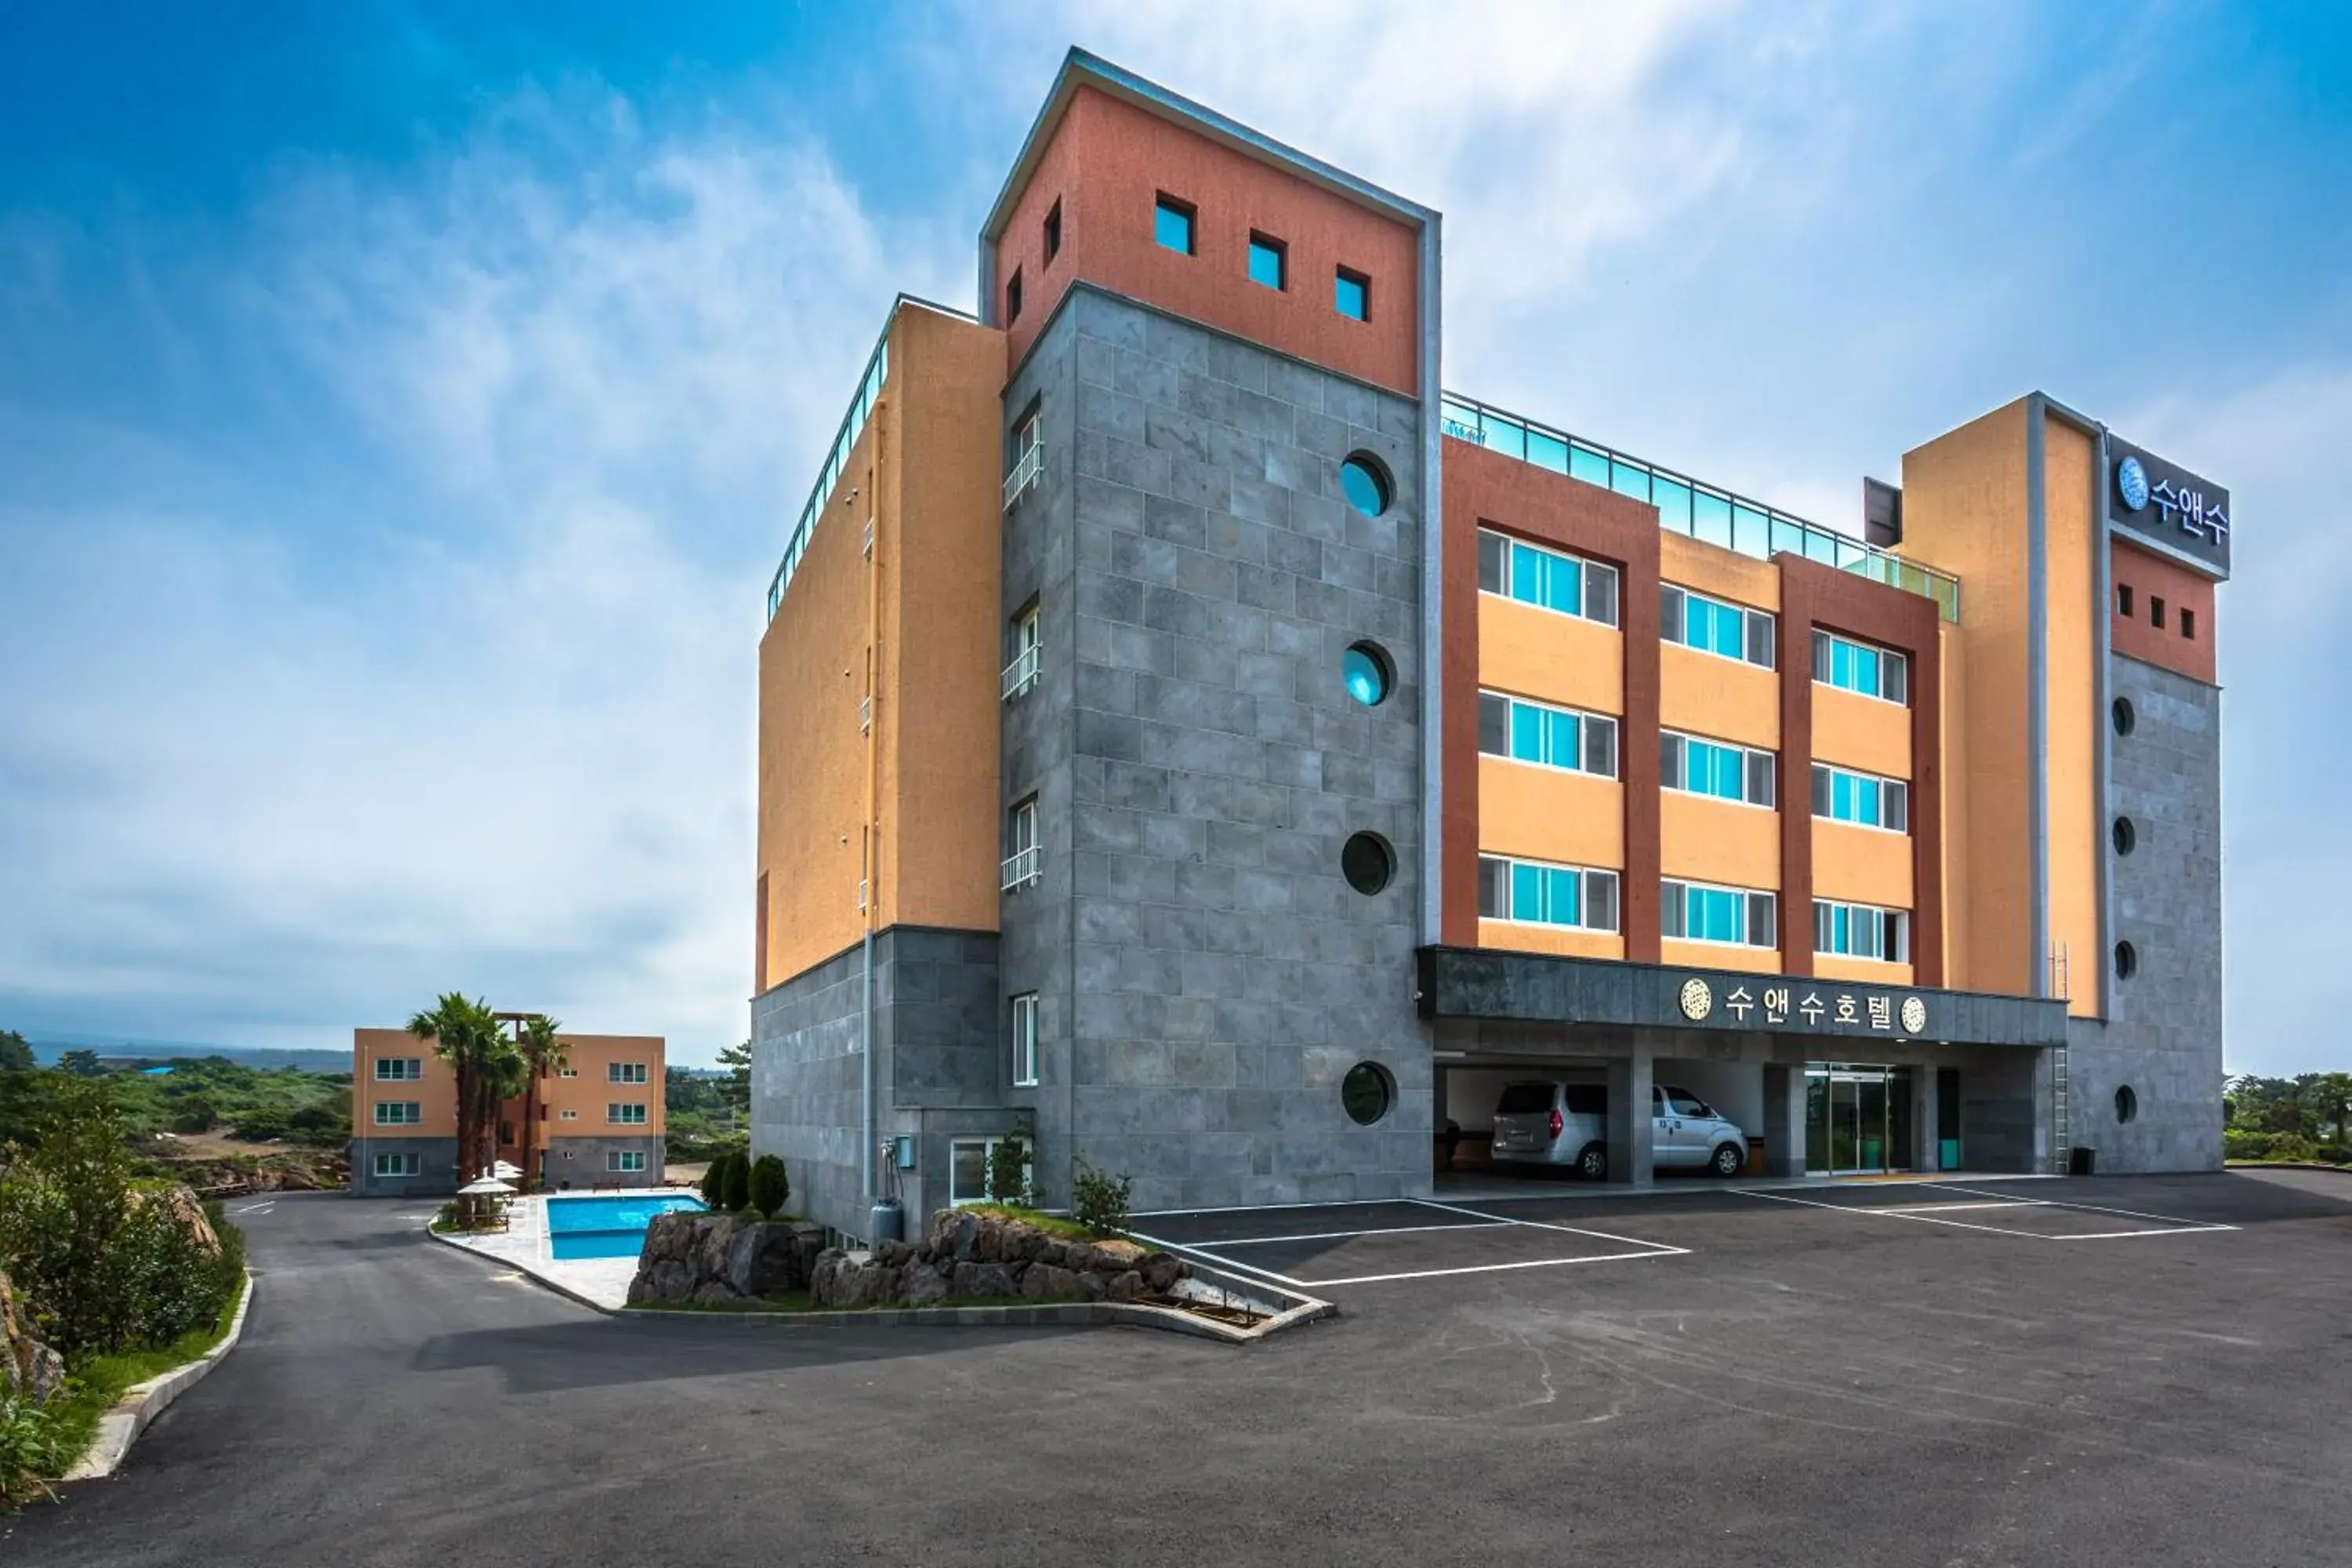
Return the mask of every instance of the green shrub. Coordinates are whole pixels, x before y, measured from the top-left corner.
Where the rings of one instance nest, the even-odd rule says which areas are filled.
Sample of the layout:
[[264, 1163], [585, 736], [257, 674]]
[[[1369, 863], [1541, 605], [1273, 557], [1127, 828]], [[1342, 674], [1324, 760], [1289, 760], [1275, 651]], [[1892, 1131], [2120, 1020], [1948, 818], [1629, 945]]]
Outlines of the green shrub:
[[985, 1175], [987, 1196], [995, 1203], [1024, 1208], [1034, 1206], [1030, 1186], [1031, 1158], [1024, 1140], [1017, 1132], [1000, 1139], [989, 1152]]
[[1132, 1180], [1129, 1174], [1111, 1174], [1094, 1166], [1081, 1154], [1076, 1157], [1073, 1183], [1072, 1218], [1097, 1236], [1110, 1236], [1124, 1232], [1129, 1223]]
[[772, 1218], [782, 1211], [790, 1195], [788, 1176], [784, 1162], [777, 1154], [761, 1154], [751, 1166], [748, 1181], [750, 1205], [764, 1216]]
[[58, 1476], [74, 1459], [54, 1413], [25, 1397], [0, 1394], [0, 1509], [14, 1510], [35, 1498], [49, 1495], [44, 1478]]
[[168, 1120], [168, 1130], [180, 1135], [208, 1133], [218, 1121], [217, 1111], [211, 1102], [200, 1097], [190, 1097], [175, 1102]]
[[721, 1208], [725, 1180], [728, 1153], [722, 1152], [711, 1158], [698, 1185], [706, 1205], [713, 1209]]
[[237, 1139], [247, 1142], [263, 1142], [286, 1139], [292, 1129], [287, 1113], [274, 1108], [251, 1110], [236, 1120], [232, 1130]]
[[746, 1151], [735, 1151], [725, 1157], [725, 1170], [719, 1207], [730, 1212], [742, 1210], [750, 1203], [750, 1161]]

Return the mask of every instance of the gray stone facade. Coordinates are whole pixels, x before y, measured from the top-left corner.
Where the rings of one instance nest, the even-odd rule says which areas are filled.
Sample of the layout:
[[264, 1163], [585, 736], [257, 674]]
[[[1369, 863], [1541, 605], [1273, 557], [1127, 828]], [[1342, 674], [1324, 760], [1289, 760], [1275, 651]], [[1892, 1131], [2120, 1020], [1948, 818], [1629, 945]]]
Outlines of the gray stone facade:
[[[899, 925], [877, 933], [874, 945], [874, 1033], [877, 1075], [877, 1138], [915, 1134], [923, 1162], [914, 1173], [890, 1173], [882, 1192], [895, 1192], [910, 1215], [946, 1203], [946, 1148], [932, 1162], [928, 1118], [945, 1116], [961, 1131], [993, 1133], [1013, 1126], [1005, 1040], [1000, 1023], [995, 935]], [[751, 1152], [780, 1154], [786, 1161], [793, 1211], [852, 1236], [865, 1236], [869, 1217], [859, 1160], [862, 1139], [864, 964], [863, 947], [853, 947], [771, 989], [753, 1002]]]
[[[666, 1150], [662, 1137], [641, 1135], [551, 1136], [543, 1152], [542, 1181], [547, 1190], [590, 1189], [598, 1186], [649, 1186], [661, 1184]], [[608, 1168], [608, 1155], [616, 1152], [644, 1153], [646, 1168], [642, 1173], [615, 1172]]]
[[[2111, 875], [2110, 943], [2130, 942], [2137, 963], [2130, 978], [2116, 977], [2114, 951], [2103, 955], [2106, 1020], [2076, 1020], [2070, 1026], [2070, 1142], [2095, 1148], [2101, 1173], [2210, 1170], [2221, 1165], [2223, 1056], [2221, 799], [2221, 690], [2213, 686], [2116, 654], [2110, 664], [2110, 693], [2133, 704], [2133, 732], [2110, 738], [2108, 839], [2102, 844]], [[2134, 842], [2130, 854], [2116, 854], [2111, 827], [2116, 816], [2131, 820]], [[2137, 1112], [2128, 1123], [2119, 1120], [2116, 1093], [2130, 1088]]]
[[[353, 1138], [349, 1146], [352, 1194], [356, 1196], [418, 1196], [451, 1194], [456, 1190], [458, 1152], [456, 1137], [378, 1137]], [[375, 1155], [417, 1154], [418, 1173], [415, 1176], [379, 1177], [374, 1174]]]
[[[1428, 1190], [1432, 1058], [1411, 997], [1420, 887], [1420, 411], [1416, 404], [1081, 285], [1066, 295], [1003, 398], [1007, 434], [1033, 409], [1043, 419], [1045, 478], [1005, 514], [1003, 596], [1007, 616], [1035, 597], [1044, 631], [1041, 680], [1003, 715], [1003, 805], [1036, 796], [1043, 874], [1002, 901], [1003, 994], [1038, 994], [1042, 1088], [1018, 1095], [1034, 1115], [1042, 1195], [1066, 1203], [1074, 1156], [1134, 1176], [1137, 1208], [1342, 1200]], [[1360, 638], [1378, 642], [1398, 675], [1395, 691], [1376, 709], [1355, 704], [1341, 683], [1342, 654]], [[1362, 1128], [1341, 1110], [1340, 1079], [1366, 1058], [1385, 1067], [1399, 1092], [1386, 1118]], [[1340, 492], [1339, 463], [1358, 450], [1371, 453], [1393, 479], [1392, 504], [1376, 520], [1351, 508]], [[1379, 834], [1394, 851], [1393, 879], [1367, 898], [1341, 877], [1340, 846], [1359, 830]]]

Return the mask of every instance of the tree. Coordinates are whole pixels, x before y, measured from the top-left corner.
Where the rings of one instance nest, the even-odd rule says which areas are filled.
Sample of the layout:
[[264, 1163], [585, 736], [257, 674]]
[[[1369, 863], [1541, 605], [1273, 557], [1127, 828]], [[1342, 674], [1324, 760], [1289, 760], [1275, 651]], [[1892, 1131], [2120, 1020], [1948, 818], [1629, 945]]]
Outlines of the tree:
[[731, 1069], [728, 1100], [730, 1106], [738, 1114], [748, 1115], [751, 1100], [751, 1042], [747, 1039], [736, 1047], [722, 1048], [718, 1054], [718, 1065]]
[[568, 1065], [568, 1048], [559, 1037], [560, 1023], [541, 1014], [522, 1022], [517, 1035], [517, 1046], [526, 1071], [523, 1191], [534, 1191], [540, 1181], [540, 1163], [536, 1152], [540, 1141], [540, 1086], [542, 1079]]
[[29, 1044], [21, 1033], [14, 1030], [0, 1031], [0, 1070], [24, 1070], [35, 1068], [36, 1061]]
[[720, 1196], [720, 1207], [730, 1212], [741, 1210], [750, 1204], [750, 1161], [747, 1152], [738, 1150], [724, 1155], [725, 1166]]
[[96, 1077], [103, 1072], [97, 1053], [93, 1050], [84, 1048], [67, 1051], [61, 1057], [59, 1066], [68, 1074], [79, 1077]]
[[791, 1194], [785, 1163], [777, 1154], [761, 1154], [751, 1165], [749, 1177], [749, 1203], [765, 1217], [772, 1219], [783, 1207]]
[[437, 1056], [451, 1066], [456, 1080], [461, 1186], [488, 1173], [496, 1163], [498, 1115], [500, 1103], [521, 1088], [525, 1072], [522, 1056], [485, 1002], [453, 993], [442, 994], [434, 1009], [413, 1016], [408, 1031], [420, 1040], [431, 1042]]
[[2331, 1132], [2333, 1144], [2340, 1150], [2347, 1145], [2347, 1119], [2352, 1119], [2352, 1073], [2332, 1072], [2299, 1075], [2295, 1081], [2302, 1110], [2315, 1123], [2314, 1132]]

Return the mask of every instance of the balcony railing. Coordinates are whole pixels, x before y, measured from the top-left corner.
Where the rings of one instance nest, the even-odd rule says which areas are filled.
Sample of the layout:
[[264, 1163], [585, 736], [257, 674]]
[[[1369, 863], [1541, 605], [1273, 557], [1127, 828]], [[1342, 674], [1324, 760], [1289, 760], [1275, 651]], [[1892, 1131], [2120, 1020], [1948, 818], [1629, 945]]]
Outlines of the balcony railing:
[[1042, 876], [1038, 848], [1033, 847], [1017, 851], [1002, 862], [1002, 889], [1009, 892], [1039, 879]]
[[1039, 679], [1041, 646], [1034, 644], [1023, 649], [1003, 670], [1003, 697], [1008, 701], [1028, 690]]
[[1651, 504], [1658, 510], [1663, 528], [1764, 560], [1785, 551], [1931, 599], [1948, 622], [1959, 619], [1960, 584], [1957, 578], [1729, 491], [1450, 393], [1441, 404], [1444, 434]]
[[1043, 451], [1042, 443], [1034, 443], [1023, 450], [1004, 480], [1003, 489], [1003, 509], [1009, 510], [1025, 490], [1042, 479]]

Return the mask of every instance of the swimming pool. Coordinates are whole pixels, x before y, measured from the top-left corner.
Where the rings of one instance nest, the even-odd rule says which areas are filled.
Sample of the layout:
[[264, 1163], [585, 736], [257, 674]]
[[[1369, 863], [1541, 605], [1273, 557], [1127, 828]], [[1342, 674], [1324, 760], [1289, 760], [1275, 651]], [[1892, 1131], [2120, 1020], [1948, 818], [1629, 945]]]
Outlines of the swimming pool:
[[639, 1196], [551, 1197], [546, 1200], [547, 1224], [553, 1258], [560, 1260], [635, 1258], [641, 1252], [644, 1235], [656, 1215], [683, 1210], [702, 1210], [705, 1206], [699, 1199], [684, 1194]]

